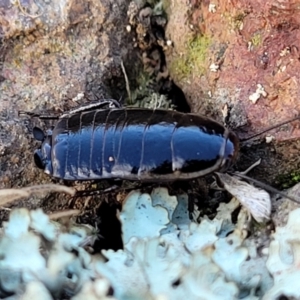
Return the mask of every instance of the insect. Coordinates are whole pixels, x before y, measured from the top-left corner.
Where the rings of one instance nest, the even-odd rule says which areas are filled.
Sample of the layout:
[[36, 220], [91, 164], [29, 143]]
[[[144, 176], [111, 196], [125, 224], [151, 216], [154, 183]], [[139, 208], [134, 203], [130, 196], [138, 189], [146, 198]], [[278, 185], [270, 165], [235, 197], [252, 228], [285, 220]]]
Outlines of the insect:
[[[46, 134], [39, 128], [35, 127], [33, 132], [35, 139], [42, 142], [41, 148], [35, 150], [34, 157], [36, 165], [49, 175], [55, 178], [67, 180], [86, 180], [117, 179], [148, 182], [161, 182], [192, 179], [214, 173], [218, 181], [246, 207], [257, 221], [269, 219], [271, 212], [271, 201], [268, 193], [252, 186], [226, 174], [221, 174], [217, 172], [228, 168], [236, 159], [239, 149], [239, 140], [234, 133], [212, 119], [199, 115], [168, 110], [155, 109], [123, 108], [116, 100], [107, 100], [100, 103], [89, 104], [75, 109], [60, 116], [53, 130]], [[265, 184], [256, 181], [240, 173], [234, 173], [233, 175], [255, 182], [259, 186], [276, 193], [293, 201], [299, 203], [299, 201]], [[243, 139], [248, 140], [256, 135]], [[279, 126], [291, 121], [280, 123]]]
[[[35, 139], [42, 142], [41, 148], [35, 151], [34, 158], [36, 165], [49, 175], [58, 179], [73, 180], [117, 179], [160, 182], [191, 179], [206, 175], [229, 166], [237, 156], [239, 145], [238, 139], [235, 134], [217, 122], [207, 117], [193, 114], [186, 114], [169, 110], [160, 110], [124, 108], [112, 100], [108, 100], [95, 107], [89, 105], [81, 107], [60, 116], [52, 132], [46, 134], [36, 126], [33, 131]], [[102, 108], [108, 104], [109, 108]]]

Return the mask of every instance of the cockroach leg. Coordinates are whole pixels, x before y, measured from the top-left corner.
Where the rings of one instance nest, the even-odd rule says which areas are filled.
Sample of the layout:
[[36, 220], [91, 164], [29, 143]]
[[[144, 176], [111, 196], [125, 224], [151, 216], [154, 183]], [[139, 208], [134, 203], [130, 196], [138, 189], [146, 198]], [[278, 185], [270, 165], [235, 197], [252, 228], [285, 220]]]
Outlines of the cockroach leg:
[[244, 171], [242, 172], [236, 172], [233, 174], [237, 174], [246, 175], [248, 173], [257, 166], [260, 165], [261, 161], [261, 159], [259, 159], [248, 168]]

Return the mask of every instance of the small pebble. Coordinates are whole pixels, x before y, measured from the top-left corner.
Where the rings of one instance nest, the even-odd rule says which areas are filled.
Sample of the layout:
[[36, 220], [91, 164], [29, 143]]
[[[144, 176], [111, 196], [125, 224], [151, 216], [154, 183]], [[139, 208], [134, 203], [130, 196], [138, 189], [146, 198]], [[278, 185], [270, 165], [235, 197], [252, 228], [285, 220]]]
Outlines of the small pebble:
[[209, 71], [216, 72], [219, 70], [219, 65], [218, 65], [214, 63], [212, 64], [211, 64], [209, 68], [211, 70]]
[[270, 143], [276, 138], [273, 136], [269, 135], [265, 137], [266, 143]]
[[211, 13], [215, 13], [216, 11], [216, 5], [211, 3], [210, 2], [208, 9], [209, 12]]

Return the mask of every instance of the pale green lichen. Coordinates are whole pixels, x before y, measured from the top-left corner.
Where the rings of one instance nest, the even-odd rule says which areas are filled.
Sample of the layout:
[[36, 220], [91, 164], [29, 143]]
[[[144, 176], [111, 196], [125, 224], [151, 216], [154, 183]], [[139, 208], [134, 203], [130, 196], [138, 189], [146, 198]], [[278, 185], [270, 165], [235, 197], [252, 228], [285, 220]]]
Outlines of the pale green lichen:
[[300, 292], [298, 284], [300, 277], [300, 272], [299, 268], [300, 260], [300, 238], [299, 240], [300, 232], [300, 208], [290, 212], [286, 226], [282, 227], [277, 227], [273, 237], [274, 238], [269, 247], [269, 257], [266, 264], [269, 271], [274, 276], [274, 285], [263, 297], [264, 300], [274, 299], [278, 299], [283, 296], [289, 299], [300, 299]]
[[130, 99], [126, 97], [126, 106], [131, 107], [135, 107], [155, 109], [161, 108], [162, 109], [173, 109], [172, 101], [165, 95], [155, 92], [152, 86], [155, 82], [151, 78], [150, 74], [144, 71], [140, 71], [138, 75], [135, 80], [136, 80], [135, 88], [130, 91]]
[[[74, 230], [73, 225], [67, 229], [54, 228], [53, 224], [41, 210], [33, 211], [18, 209], [12, 211], [8, 222], [4, 222], [0, 238], [0, 288], [1, 298], [5, 299], [7, 292], [10, 296], [17, 294], [24, 299], [25, 295], [32, 295], [29, 299], [51, 299], [51, 294], [58, 298], [67, 293], [73, 300], [96, 299], [104, 300], [121, 299], [167, 299], [178, 300], [185, 299], [227, 299], [234, 300], [243, 299], [252, 300], [263, 299], [274, 300], [284, 296], [297, 299], [300, 297], [298, 285], [300, 278], [299, 266], [300, 248], [299, 230], [300, 208], [291, 212], [286, 226], [276, 228], [270, 247], [264, 242], [264, 251], [256, 251], [261, 248], [248, 234], [250, 222], [247, 211], [243, 208], [239, 213], [236, 224], [232, 222], [232, 215], [236, 210], [238, 203], [234, 198], [229, 204], [220, 204], [216, 218], [203, 217], [199, 224], [184, 216], [178, 223], [177, 206], [185, 204], [184, 215], [187, 216], [187, 203], [185, 195], [170, 196], [166, 188], [157, 188], [150, 194], [144, 194], [139, 191], [132, 191], [124, 201], [120, 216], [123, 232], [124, 249], [116, 251], [108, 250], [102, 251], [103, 256], [88, 253], [83, 246], [91, 231], [84, 228]], [[8, 198], [17, 191], [6, 191], [1, 195]], [[232, 229], [224, 235], [224, 229], [229, 222]], [[111, 286], [113, 290], [113, 297], [109, 293]], [[162, 231], [171, 224], [168, 231]]]
[[152, 7], [153, 11], [153, 15], [160, 15], [165, 14], [166, 9], [170, 6], [169, 0], [147, 0], [146, 2]]

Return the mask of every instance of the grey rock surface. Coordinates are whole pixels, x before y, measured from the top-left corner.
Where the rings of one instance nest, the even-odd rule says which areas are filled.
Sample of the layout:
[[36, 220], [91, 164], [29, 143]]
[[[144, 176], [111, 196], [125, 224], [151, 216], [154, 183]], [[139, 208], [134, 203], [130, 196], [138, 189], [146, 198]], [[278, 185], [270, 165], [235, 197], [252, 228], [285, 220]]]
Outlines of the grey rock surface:
[[122, 59], [126, 67], [126, 61], [132, 61], [135, 54], [129, 41], [130, 37], [126, 29], [128, 1], [122, 1], [97, 0], [84, 1], [73, 0], [69, 1], [58, 0], [50, 1], [23, 1], [17, 0], [13, 3], [6, 1], [0, 1], [0, 188], [24, 186], [51, 180], [34, 166], [33, 152], [38, 147], [31, 135], [32, 126], [39, 125], [46, 129], [49, 124], [42, 124], [36, 120], [23, 116], [18, 116], [19, 111], [34, 111], [46, 114], [50, 111], [57, 114], [87, 101], [110, 97], [121, 98], [124, 90], [125, 83], [120, 65]]

